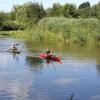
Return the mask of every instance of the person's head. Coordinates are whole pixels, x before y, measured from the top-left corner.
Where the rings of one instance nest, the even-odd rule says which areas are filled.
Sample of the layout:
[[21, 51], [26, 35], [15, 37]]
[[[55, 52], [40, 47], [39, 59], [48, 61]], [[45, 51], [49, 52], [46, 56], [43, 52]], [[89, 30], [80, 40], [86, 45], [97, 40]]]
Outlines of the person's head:
[[48, 48], [46, 48], [46, 51], [48, 51]]

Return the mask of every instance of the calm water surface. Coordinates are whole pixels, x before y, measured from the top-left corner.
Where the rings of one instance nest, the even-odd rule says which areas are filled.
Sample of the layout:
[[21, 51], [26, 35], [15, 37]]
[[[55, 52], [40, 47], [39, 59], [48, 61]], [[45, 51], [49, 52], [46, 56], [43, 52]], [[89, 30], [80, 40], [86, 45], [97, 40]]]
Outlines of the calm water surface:
[[[52, 43], [33, 41], [22, 41], [14, 39], [6, 38], [0, 38], [0, 100], [66, 100], [71, 96], [69, 95], [73, 94], [73, 100], [100, 100], [100, 46], [96, 45], [97, 46], [86, 46], [67, 44], [67, 45], [59, 43]], [[55, 54], [57, 55], [61, 55], [62, 57], [62, 64], [55, 62], [50, 61], [48, 62], [45, 60], [40, 59], [38, 56], [39, 53], [44, 51], [44, 48], [52, 48], [55, 50]], [[14, 54], [7, 52], [7, 51], [10, 47], [12, 43], [19, 43], [21, 44], [17, 47], [21, 50], [21, 54]]]

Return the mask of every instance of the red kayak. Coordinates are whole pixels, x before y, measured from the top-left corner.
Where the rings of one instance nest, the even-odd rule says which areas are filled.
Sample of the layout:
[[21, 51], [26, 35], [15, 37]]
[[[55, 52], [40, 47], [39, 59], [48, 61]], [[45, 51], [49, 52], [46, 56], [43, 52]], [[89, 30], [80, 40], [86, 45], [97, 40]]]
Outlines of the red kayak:
[[49, 59], [55, 61], [61, 61], [61, 57], [60, 57], [53, 55], [48, 55], [45, 53], [40, 53], [39, 56], [40, 58], [45, 59]]

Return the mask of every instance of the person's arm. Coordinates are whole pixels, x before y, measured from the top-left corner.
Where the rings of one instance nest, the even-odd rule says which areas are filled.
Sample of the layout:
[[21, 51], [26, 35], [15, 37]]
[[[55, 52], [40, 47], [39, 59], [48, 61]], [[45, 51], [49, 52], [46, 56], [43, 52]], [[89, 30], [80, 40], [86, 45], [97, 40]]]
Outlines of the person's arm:
[[51, 54], [53, 55], [53, 50], [51, 50]]

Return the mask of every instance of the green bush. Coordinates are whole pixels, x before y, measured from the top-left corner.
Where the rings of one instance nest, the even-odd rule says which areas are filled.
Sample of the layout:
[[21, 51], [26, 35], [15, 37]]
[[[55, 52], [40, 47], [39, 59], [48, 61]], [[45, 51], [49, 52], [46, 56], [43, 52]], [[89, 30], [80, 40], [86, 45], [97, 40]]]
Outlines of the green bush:
[[[67, 40], [71, 39], [75, 39], [77, 41], [81, 42], [85, 42], [90, 41], [91, 38], [94, 37], [98, 40], [99, 40], [99, 36], [98, 34], [100, 31], [98, 33], [98, 30], [100, 30], [100, 28], [96, 26], [100, 26], [99, 20], [97, 19], [92, 18], [90, 19], [74, 19], [72, 18], [68, 19], [70, 18], [58, 17], [49, 17], [51, 18], [46, 18], [42, 19], [38, 24], [40, 28], [41, 27], [43, 30], [47, 30], [54, 33], [56, 37], [57, 36], [61, 36], [59, 37], [63, 39], [61, 40], [69, 39]], [[95, 30], [95, 35], [94, 33]]]
[[17, 24], [16, 22], [12, 21], [4, 21], [2, 25], [1, 26], [0, 30], [6, 31], [9, 30], [16, 30], [23, 29], [23, 27], [22, 26]]
[[100, 24], [98, 19], [76, 19], [70, 18], [70, 19], [62, 17], [51, 17], [49, 18], [44, 18], [41, 20], [40, 21], [36, 26], [32, 26], [30, 30], [30, 28], [28, 28], [25, 30], [25, 34], [20, 33], [16, 33], [15, 36], [21, 37], [26, 39], [27, 38], [31, 39], [46, 40], [50, 41], [55, 40], [59, 41], [62, 40], [60, 41], [70, 42], [74, 42], [72, 41], [78, 42], [84, 44], [82, 43], [87, 43], [88, 41], [88, 43], [96, 41], [100, 41]]

